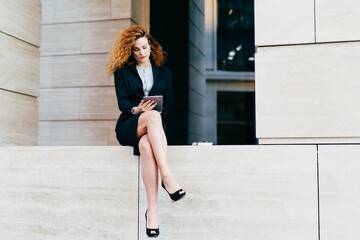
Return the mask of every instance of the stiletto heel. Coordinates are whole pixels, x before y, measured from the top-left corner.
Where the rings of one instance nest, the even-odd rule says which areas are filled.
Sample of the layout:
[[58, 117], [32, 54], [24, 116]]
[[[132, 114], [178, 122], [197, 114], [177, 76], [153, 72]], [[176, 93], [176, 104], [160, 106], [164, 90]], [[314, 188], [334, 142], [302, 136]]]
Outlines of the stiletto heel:
[[[149, 210], [146, 210], [145, 217], [145, 221], [146, 219], [145, 223], [146, 229], [146, 233], [148, 237], [158, 237], [159, 233], [159, 228], [155, 229], [151, 229], [147, 228], [147, 211]], [[151, 233], [154, 232], [156, 233]]]
[[186, 194], [185, 190], [183, 193], [179, 193], [184, 190], [182, 189], [180, 189], [174, 193], [170, 194], [166, 189], [162, 180], [162, 186], [169, 195], [173, 202], [175, 202], [183, 198], [183, 196], [184, 198]]

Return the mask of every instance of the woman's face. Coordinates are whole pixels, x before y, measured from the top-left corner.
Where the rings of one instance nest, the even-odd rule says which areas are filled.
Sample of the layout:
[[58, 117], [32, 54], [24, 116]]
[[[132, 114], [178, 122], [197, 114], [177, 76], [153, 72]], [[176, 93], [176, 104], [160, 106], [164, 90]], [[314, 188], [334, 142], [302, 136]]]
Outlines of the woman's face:
[[145, 63], [149, 61], [150, 53], [150, 46], [146, 37], [141, 37], [136, 40], [132, 49], [133, 55], [137, 63]]

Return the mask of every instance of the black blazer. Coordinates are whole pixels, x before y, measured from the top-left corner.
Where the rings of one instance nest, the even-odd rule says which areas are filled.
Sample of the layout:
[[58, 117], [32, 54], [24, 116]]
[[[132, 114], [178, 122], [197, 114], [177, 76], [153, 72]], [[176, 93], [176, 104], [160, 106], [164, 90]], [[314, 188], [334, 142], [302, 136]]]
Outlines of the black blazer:
[[[129, 66], [125, 66], [114, 72], [114, 81], [117, 99], [119, 108], [122, 113], [120, 115], [116, 124], [115, 131], [123, 123], [133, 115], [131, 112], [132, 108], [139, 105], [140, 101], [144, 98], [143, 85], [141, 79], [138, 73], [136, 67], [136, 63]], [[153, 86], [148, 96], [159, 95], [163, 95], [163, 110], [162, 114], [168, 112], [173, 101], [172, 80], [170, 70], [164, 67], [158, 67], [152, 60], [151, 63], [154, 80]]]

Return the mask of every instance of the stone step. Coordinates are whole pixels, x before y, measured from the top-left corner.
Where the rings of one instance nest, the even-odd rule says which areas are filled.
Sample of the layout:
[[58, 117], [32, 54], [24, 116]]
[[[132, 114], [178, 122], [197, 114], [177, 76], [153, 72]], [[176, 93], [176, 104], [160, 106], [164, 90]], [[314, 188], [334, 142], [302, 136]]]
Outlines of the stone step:
[[[181, 186], [187, 191], [186, 198], [173, 204], [166, 192], [159, 185], [159, 209], [160, 239], [260, 239], [271, 240], [318, 239], [319, 234], [318, 225], [321, 218], [321, 233], [328, 234], [330, 240], [341, 235], [352, 237], [360, 233], [358, 229], [360, 212], [356, 202], [348, 200], [349, 196], [359, 200], [360, 194], [356, 184], [360, 182], [356, 170], [359, 165], [360, 145], [337, 146], [295, 145], [258, 145], [248, 146], [168, 146], [169, 165]], [[146, 239], [144, 214], [147, 207], [145, 189], [141, 179], [140, 158], [132, 155], [132, 148], [115, 146], [93, 147], [0, 147], [0, 239], [54, 240], [63, 239], [72, 240], [127, 239]], [[337, 228], [333, 217], [344, 220], [341, 225], [347, 224], [346, 231]], [[318, 198], [318, 177], [321, 183], [320, 204]], [[346, 169], [346, 174], [337, 174], [339, 167]], [[318, 174], [318, 160], [320, 168], [320, 178]], [[323, 218], [319, 216], [319, 204]], [[348, 181], [353, 183], [349, 189]]]

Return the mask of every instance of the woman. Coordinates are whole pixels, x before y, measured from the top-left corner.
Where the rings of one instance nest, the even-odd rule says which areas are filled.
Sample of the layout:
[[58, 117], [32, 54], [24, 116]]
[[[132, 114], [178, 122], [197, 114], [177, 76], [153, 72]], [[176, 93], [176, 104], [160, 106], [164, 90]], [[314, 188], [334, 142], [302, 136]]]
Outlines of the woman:
[[[141, 172], [147, 195], [148, 208], [145, 214], [146, 224], [146, 232], [149, 237], [156, 237], [159, 235], [158, 218], [158, 205], [157, 201], [158, 189], [158, 170], [162, 180], [162, 186], [168, 193], [173, 201], [177, 201], [185, 196], [185, 191], [179, 187], [167, 164], [167, 140], [164, 130], [165, 126], [161, 116], [169, 110], [172, 100], [172, 84], [170, 71], [166, 68], [162, 66], [165, 59], [165, 53], [159, 43], [155, 41], [143, 27], [136, 25], [130, 27], [119, 33], [110, 54], [109, 63], [107, 69], [110, 74], [114, 73], [115, 87], [119, 109], [122, 112], [118, 120], [115, 128], [117, 139], [121, 145], [134, 147], [134, 155], [141, 155]], [[153, 96], [155, 95], [163, 95], [163, 109], [161, 113], [153, 109], [157, 104], [153, 101], [143, 101], [143, 96]]]

